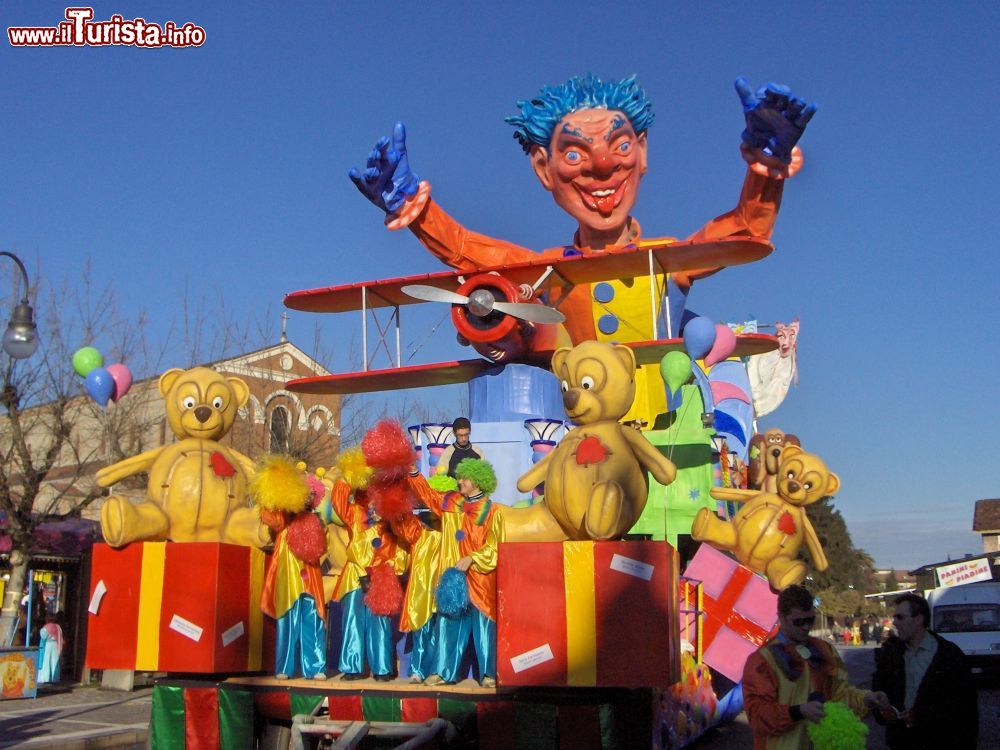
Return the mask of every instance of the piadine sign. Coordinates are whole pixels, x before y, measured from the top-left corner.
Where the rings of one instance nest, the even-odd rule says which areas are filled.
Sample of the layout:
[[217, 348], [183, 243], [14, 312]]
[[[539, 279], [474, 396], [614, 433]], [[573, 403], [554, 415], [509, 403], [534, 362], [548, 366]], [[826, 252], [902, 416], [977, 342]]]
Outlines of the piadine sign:
[[948, 587], [981, 581], [989, 581], [993, 579], [988, 560], [981, 558], [936, 568], [939, 587]]

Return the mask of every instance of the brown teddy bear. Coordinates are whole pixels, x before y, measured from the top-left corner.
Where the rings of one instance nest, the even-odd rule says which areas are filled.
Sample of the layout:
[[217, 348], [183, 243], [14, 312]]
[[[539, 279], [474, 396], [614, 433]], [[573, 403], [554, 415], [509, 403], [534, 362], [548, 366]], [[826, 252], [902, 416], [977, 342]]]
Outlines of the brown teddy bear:
[[805, 563], [797, 558], [801, 545], [805, 543], [815, 568], [820, 571], [826, 570], [828, 563], [818, 538], [805, 512], [805, 506], [835, 493], [840, 485], [837, 475], [829, 471], [824, 462], [816, 456], [805, 452], [798, 446], [788, 445], [782, 449], [776, 494], [749, 490], [716, 488], [711, 491], [713, 498], [746, 503], [730, 521], [721, 520], [706, 508], [700, 509], [691, 528], [694, 540], [707, 542], [717, 548], [734, 552], [738, 561], [752, 570], [765, 574], [773, 589], [780, 590], [804, 580], [807, 570]]
[[97, 483], [106, 488], [127, 477], [144, 472], [149, 473], [146, 500], [137, 504], [116, 495], [108, 496], [101, 510], [102, 533], [110, 545], [119, 547], [134, 541], [216, 541], [249, 546], [263, 547], [270, 543], [270, 536], [256, 509], [250, 506], [247, 477], [254, 471], [254, 463], [241, 453], [218, 442], [231, 428], [238, 410], [249, 399], [249, 388], [243, 380], [233, 377], [225, 378], [209, 368], [197, 367], [190, 370], [172, 369], [160, 376], [158, 387], [164, 398], [167, 419], [179, 442], [141, 453], [98, 471]]
[[631, 348], [588, 340], [572, 348], [560, 348], [552, 356], [552, 370], [560, 381], [566, 414], [578, 425], [549, 453], [518, 480], [517, 487], [522, 492], [528, 492], [544, 482], [544, 500], [528, 509], [504, 509], [509, 541], [566, 539], [581, 540], [605, 540], [618, 538], [629, 531], [645, 507], [648, 491], [647, 470], [664, 486], [674, 480], [676, 469], [639, 431], [622, 425], [617, 421], [627, 413], [634, 399], [636, 360]]

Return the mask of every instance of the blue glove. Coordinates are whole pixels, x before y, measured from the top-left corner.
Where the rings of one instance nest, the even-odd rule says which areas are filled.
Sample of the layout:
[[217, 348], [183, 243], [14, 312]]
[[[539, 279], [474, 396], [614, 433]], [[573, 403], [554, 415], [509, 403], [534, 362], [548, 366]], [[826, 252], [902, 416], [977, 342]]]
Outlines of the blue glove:
[[794, 96], [788, 87], [774, 83], [767, 83], [754, 93], [747, 80], [742, 77], [733, 82], [743, 105], [746, 127], [742, 134], [742, 142], [753, 149], [757, 149], [787, 166], [791, 161], [791, 151], [801, 137], [809, 121], [817, 110], [815, 102], [807, 104], [804, 100]]
[[417, 193], [420, 178], [409, 170], [405, 140], [405, 125], [399, 121], [394, 126], [392, 138], [382, 137], [375, 145], [368, 158], [366, 170], [362, 173], [354, 167], [347, 174], [359, 190], [368, 200], [388, 213], [395, 213], [407, 198]]

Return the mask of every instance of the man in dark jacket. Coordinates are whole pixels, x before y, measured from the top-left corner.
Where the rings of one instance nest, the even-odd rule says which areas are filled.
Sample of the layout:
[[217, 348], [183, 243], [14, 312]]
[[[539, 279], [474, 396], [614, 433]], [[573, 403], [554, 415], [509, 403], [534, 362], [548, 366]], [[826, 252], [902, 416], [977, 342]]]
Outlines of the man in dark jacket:
[[914, 594], [905, 594], [897, 600], [893, 620], [898, 636], [890, 636], [884, 645], [875, 651], [876, 667], [872, 688], [887, 693], [891, 706], [875, 718], [887, 725], [886, 740], [891, 750], [911, 750], [947, 748], [951, 750], [975, 750], [978, 732], [978, 710], [976, 690], [964, 654], [955, 644], [940, 637], [929, 630], [930, 610], [926, 600]]

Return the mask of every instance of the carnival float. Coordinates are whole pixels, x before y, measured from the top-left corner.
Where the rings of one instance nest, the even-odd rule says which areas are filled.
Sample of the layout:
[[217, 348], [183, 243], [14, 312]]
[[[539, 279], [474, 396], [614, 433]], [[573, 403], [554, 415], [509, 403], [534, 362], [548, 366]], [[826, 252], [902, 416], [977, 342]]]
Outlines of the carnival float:
[[[468, 230], [446, 213], [411, 167], [403, 123], [376, 143], [364, 166], [348, 175], [393, 231], [407, 230], [450, 271], [296, 291], [284, 297], [288, 308], [317, 313], [360, 313], [365, 343], [360, 371], [290, 381], [286, 388], [305, 394], [346, 394], [467, 383], [470, 418], [488, 461], [466, 459], [447, 477], [438, 461], [450, 441], [450, 425], [374, 423], [359, 446], [344, 446], [335, 466], [309, 467], [279, 455], [252, 460], [221, 443], [246, 397], [246, 384], [202, 368], [164, 372], [159, 384], [176, 442], [109, 466], [98, 477], [104, 486], [144, 471], [150, 476], [146, 499], [138, 505], [112, 495], [101, 512], [106, 543], [94, 549], [87, 657], [89, 667], [166, 673], [155, 686], [151, 741], [156, 748], [277, 746], [275, 727], [284, 725], [294, 746], [354, 747], [368, 740], [401, 747], [679, 748], [740, 711], [742, 664], [776, 627], [776, 591], [806, 577], [801, 547], [820, 570], [827, 561], [803, 508], [838, 489], [837, 475], [780, 430], [757, 435], [756, 419], [779, 406], [796, 374], [797, 322], [768, 333], [754, 321], [723, 323], [690, 309], [693, 283], [728, 267], [766, 259], [784, 185], [803, 163], [797, 143], [816, 108], [775, 83], [753, 90], [743, 78], [735, 83], [746, 121], [740, 150], [748, 168], [737, 206], [685, 239], [645, 236], [632, 214], [646, 166], [652, 107], [635, 77], [605, 82], [589, 74], [543, 90], [508, 119], [540, 183], [579, 225], [569, 243], [538, 252]], [[460, 341], [475, 353], [469, 359], [403, 366], [398, 347], [391, 367], [369, 370], [369, 336], [390, 352], [402, 305], [447, 304]]]

